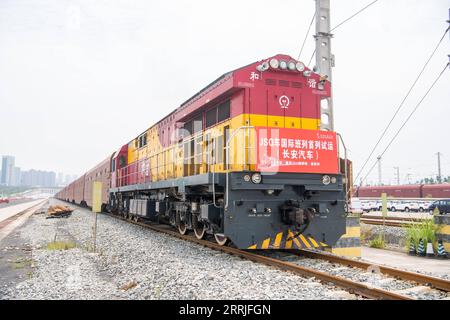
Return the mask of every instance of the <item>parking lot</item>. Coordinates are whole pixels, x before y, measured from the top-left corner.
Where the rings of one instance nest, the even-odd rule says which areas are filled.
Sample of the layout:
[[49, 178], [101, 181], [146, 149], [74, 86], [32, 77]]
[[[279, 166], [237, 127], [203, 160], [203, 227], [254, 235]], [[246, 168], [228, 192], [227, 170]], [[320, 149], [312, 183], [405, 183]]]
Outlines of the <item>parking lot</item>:
[[[426, 213], [428, 214], [432, 213], [436, 205], [436, 201], [440, 201], [440, 200], [427, 200], [407, 199], [389, 200], [388, 198], [387, 204], [387, 208], [388, 212], [403, 212], [407, 213], [414, 212]], [[354, 213], [361, 213], [375, 211], [379, 212], [382, 211], [382, 201], [374, 199], [366, 199], [352, 198], [351, 201], [350, 211]], [[447, 200], [442, 200], [444, 203]]]

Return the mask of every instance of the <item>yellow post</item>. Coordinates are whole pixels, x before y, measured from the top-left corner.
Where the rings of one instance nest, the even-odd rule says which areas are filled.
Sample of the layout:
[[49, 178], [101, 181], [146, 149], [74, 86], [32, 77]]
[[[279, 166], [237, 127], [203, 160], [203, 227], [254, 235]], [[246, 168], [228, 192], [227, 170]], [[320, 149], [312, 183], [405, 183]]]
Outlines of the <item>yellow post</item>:
[[97, 222], [97, 213], [101, 212], [102, 198], [102, 183], [100, 182], [95, 181], [94, 183], [93, 181], [92, 192], [93, 192], [92, 197], [92, 211], [94, 212], [94, 216], [93, 239], [93, 252], [97, 251], [96, 250], [96, 244]]
[[[387, 193], [383, 193], [381, 194], [382, 204], [382, 212], [383, 222], [383, 226], [384, 227], [385, 226], [385, 222], [387, 214]], [[383, 227], [383, 237], [383, 242], [385, 239], [385, 235], [384, 230], [386, 230]]]
[[383, 221], [387, 215], [387, 195], [386, 193], [382, 193], [381, 195], [382, 205], [382, 211]]
[[92, 191], [93, 189], [92, 200], [92, 210], [94, 213], [98, 213], [101, 212], [102, 198], [102, 182], [100, 182], [94, 181]]

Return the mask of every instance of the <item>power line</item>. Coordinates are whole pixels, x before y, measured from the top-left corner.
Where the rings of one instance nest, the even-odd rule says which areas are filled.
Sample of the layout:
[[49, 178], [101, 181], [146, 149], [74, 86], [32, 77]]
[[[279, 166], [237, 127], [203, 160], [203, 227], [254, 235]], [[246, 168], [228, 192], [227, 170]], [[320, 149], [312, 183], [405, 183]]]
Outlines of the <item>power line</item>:
[[358, 179], [367, 164], [389, 128], [406, 101], [421, 76], [432, 58], [436, 52], [443, 40], [447, 32], [450, 30], [450, 26], [444, 33], [436, 46], [424, 65], [403, 99], [400, 104], [397, 108], [394, 114], [385, 128], [375, 145], [372, 149], [369, 155], [366, 159], [363, 165], [359, 171], [355, 179], [356, 180]]
[[[334, 31], [336, 29], [356, 16], [378, 1], [379, 0], [374, 0], [374, 1], [370, 3], [358, 11], [353, 14], [349, 17], [340, 23], [330, 30], [330, 32]], [[316, 50], [314, 50], [308, 63], [307, 66], [310, 66], [312, 60], [316, 52]]]
[[333, 31], [342, 25], [356, 16], [360, 13], [362, 12], [369, 7], [377, 2], [379, 0], [375, 0], [358, 11], [349, 17], [330, 30], [331, 33]]
[[315, 19], [316, 13], [315, 11], [312, 17], [311, 21], [306, 34], [302, 44], [300, 52], [297, 60], [300, 61], [301, 55], [303, 51], [305, 44], [307, 40], [307, 38], [310, 32], [310, 30]]
[[[424, 96], [423, 96], [415, 107], [411, 112], [402, 125], [395, 134], [383, 151], [380, 155], [379, 157], [382, 157], [397, 137], [401, 131], [413, 115], [435, 85], [444, 73], [449, 66], [450, 62], [446, 64], [444, 68], [440, 73], [426, 92]], [[368, 177], [377, 163], [377, 160], [372, 166], [369, 171], [363, 179], [363, 181]]]

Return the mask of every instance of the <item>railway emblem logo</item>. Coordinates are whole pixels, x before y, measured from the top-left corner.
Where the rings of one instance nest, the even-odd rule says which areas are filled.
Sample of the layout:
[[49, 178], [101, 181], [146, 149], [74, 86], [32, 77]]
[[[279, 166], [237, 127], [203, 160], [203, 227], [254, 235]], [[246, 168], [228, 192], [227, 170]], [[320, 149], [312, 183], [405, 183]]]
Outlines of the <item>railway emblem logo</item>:
[[279, 103], [282, 109], [287, 109], [290, 104], [290, 99], [285, 95], [284, 95], [279, 98]]

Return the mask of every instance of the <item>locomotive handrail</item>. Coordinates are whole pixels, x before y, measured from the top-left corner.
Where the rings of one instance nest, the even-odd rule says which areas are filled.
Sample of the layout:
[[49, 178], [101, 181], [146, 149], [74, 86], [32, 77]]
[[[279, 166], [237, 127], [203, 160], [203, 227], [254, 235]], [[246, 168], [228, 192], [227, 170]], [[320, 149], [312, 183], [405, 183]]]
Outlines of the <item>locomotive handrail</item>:
[[[229, 155], [229, 146], [230, 142], [236, 135], [240, 130], [245, 129], [249, 129], [256, 128], [253, 126], [242, 126], [233, 131], [232, 135], [227, 139], [226, 146], [226, 174], [225, 196], [225, 211], [228, 207], [229, 197], [228, 187], [229, 183]], [[246, 149], [246, 139], [244, 139], [244, 153]]]
[[[336, 133], [339, 138], [341, 142], [344, 149], [344, 156], [345, 160], [344, 167], [344, 174], [346, 181], [345, 185], [346, 187], [345, 193], [346, 199], [347, 202], [349, 198], [349, 193], [351, 189], [349, 186], [350, 181], [348, 181], [348, 168], [347, 153], [347, 149], [344, 142], [342, 135], [340, 133]], [[340, 160], [339, 162], [339, 172], [340, 170]], [[338, 156], [339, 158], [339, 153]]]

